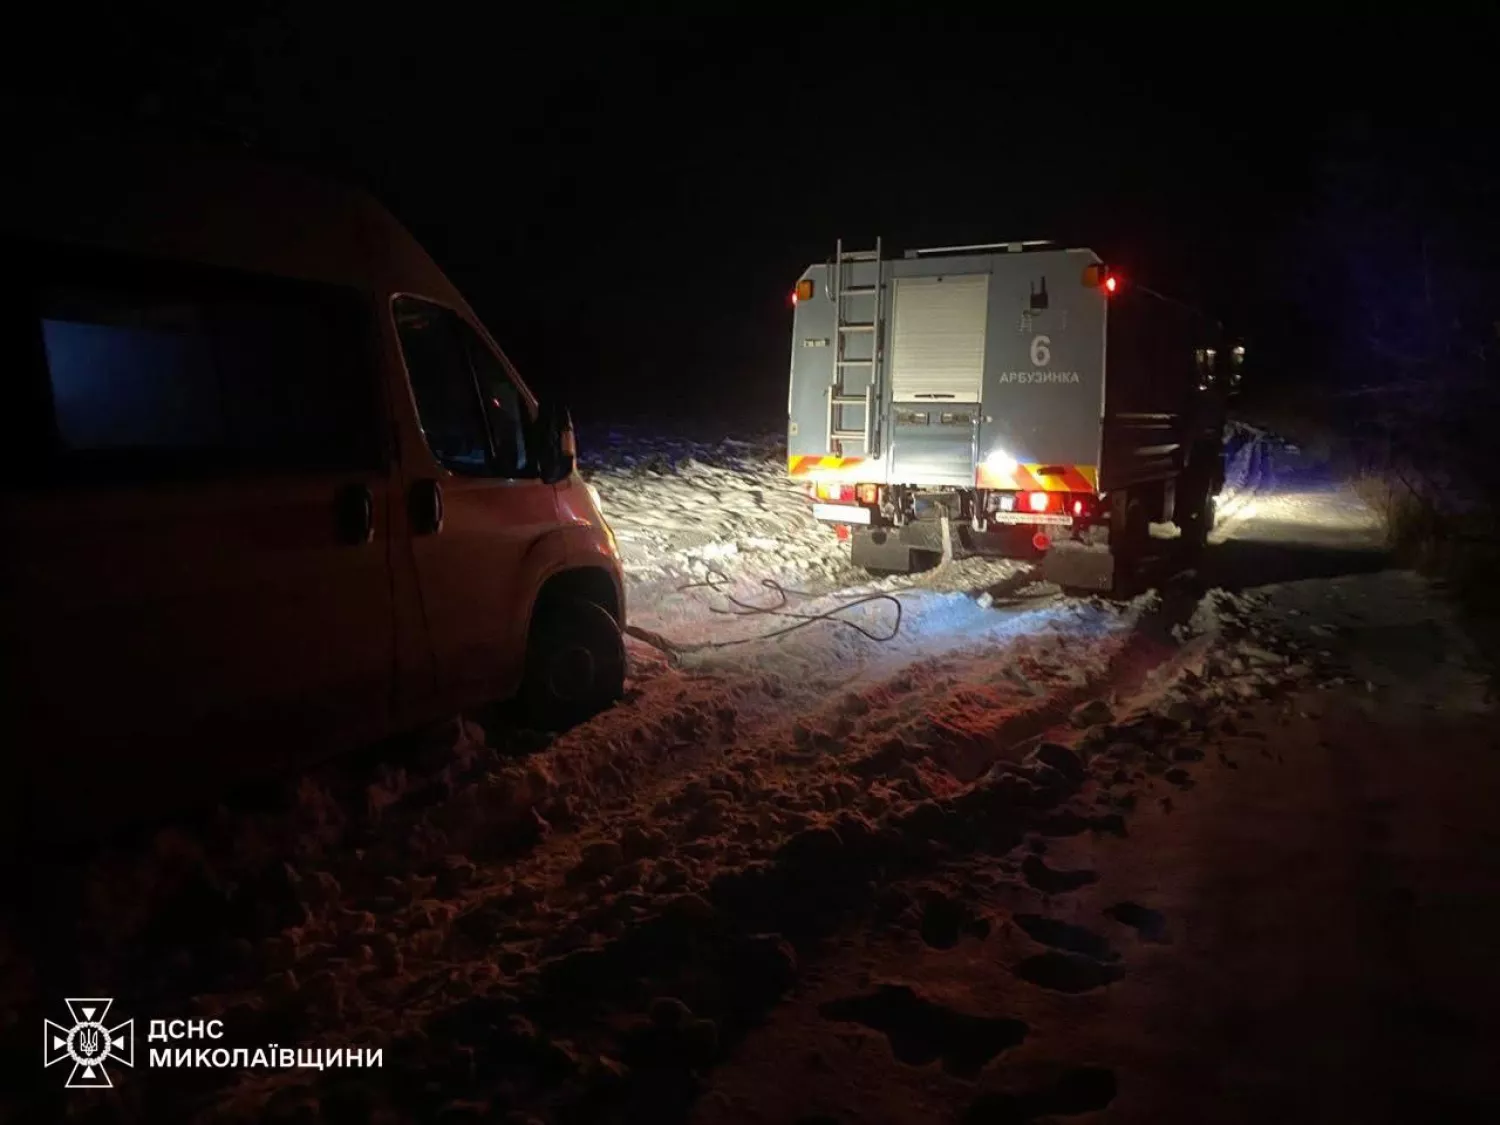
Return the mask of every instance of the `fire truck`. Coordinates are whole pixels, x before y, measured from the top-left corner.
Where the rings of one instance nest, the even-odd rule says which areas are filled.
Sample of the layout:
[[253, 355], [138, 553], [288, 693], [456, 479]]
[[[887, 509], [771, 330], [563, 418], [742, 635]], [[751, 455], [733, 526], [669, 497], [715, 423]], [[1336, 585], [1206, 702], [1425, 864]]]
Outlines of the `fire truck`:
[[924, 570], [955, 550], [1041, 559], [1043, 575], [1068, 589], [1114, 592], [1153, 550], [1153, 526], [1175, 524], [1182, 547], [1194, 551], [1206, 541], [1223, 481], [1226, 404], [1238, 386], [1245, 351], [1210, 316], [1116, 272], [1095, 252], [1034, 241], [918, 249], [890, 258], [881, 249], [849, 251], [840, 240], [830, 261], [809, 265], [795, 284], [788, 412], [788, 471], [809, 493], [813, 514], [850, 542], [852, 562], [877, 573]]

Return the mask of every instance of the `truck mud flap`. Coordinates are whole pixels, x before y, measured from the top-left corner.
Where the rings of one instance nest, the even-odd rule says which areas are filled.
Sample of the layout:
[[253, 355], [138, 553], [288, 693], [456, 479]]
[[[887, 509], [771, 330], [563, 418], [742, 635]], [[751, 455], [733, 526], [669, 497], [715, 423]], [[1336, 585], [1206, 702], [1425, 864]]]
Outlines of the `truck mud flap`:
[[889, 573], [910, 573], [931, 568], [939, 563], [944, 556], [946, 520], [920, 521], [897, 528], [854, 528], [851, 537], [851, 562], [856, 566], [869, 571]]
[[1060, 543], [1052, 546], [1043, 557], [1041, 567], [1043, 579], [1057, 585], [1066, 591], [1076, 590], [1110, 594], [1116, 591], [1118, 561], [1106, 546], [1090, 546], [1073, 543]]

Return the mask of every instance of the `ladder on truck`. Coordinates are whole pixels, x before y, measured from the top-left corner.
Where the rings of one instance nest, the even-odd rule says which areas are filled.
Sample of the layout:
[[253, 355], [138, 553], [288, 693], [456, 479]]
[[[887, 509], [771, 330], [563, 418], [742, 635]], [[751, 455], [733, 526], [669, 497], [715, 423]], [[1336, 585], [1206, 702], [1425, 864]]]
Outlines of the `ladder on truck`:
[[[846, 446], [857, 442], [864, 457], [876, 455], [875, 419], [879, 368], [883, 345], [881, 316], [883, 268], [881, 239], [877, 238], [873, 251], [846, 251], [842, 239], [837, 241], [830, 294], [835, 306], [835, 347], [832, 379], [827, 392], [827, 447], [837, 456], [844, 456]], [[863, 408], [862, 425], [845, 424], [844, 411], [853, 408]], [[861, 272], [874, 274], [869, 284], [854, 284], [862, 263], [868, 263]], [[850, 375], [858, 389], [849, 392]], [[853, 351], [847, 346], [854, 341]]]

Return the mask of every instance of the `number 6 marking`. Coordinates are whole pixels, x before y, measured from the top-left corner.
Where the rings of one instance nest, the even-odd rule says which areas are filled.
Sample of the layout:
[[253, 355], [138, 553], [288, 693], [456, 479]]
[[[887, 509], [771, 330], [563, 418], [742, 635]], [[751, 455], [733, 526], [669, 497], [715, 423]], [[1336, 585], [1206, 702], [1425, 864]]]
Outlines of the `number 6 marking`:
[[1050, 337], [1046, 335], [1038, 335], [1031, 340], [1030, 351], [1030, 358], [1035, 367], [1046, 367], [1050, 362]]

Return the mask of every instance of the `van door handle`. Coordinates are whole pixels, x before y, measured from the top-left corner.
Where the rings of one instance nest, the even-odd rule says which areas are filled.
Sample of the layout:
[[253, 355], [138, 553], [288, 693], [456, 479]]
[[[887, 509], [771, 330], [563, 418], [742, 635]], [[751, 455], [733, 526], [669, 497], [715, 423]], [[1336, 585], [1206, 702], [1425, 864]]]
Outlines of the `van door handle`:
[[374, 496], [366, 484], [352, 484], [340, 490], [335, 500], [335, 517], [339, 541], [346, 545], [367, 545], [374, 540]]
[[438, 534], [443, 528], [444, 512], [441, 486], [436, 479], [420, 480], [414, 484], [409, 498], [411, 519], [414, 531], [418, 534]]

